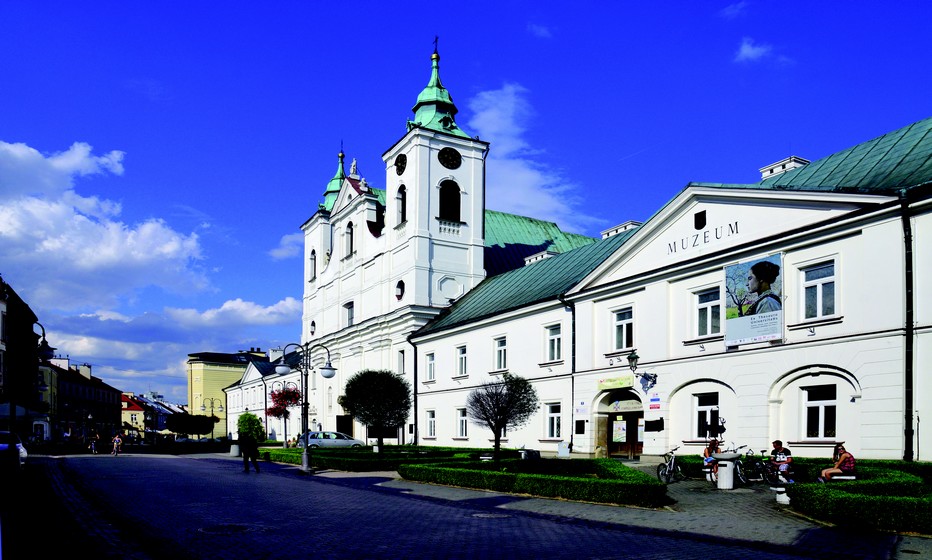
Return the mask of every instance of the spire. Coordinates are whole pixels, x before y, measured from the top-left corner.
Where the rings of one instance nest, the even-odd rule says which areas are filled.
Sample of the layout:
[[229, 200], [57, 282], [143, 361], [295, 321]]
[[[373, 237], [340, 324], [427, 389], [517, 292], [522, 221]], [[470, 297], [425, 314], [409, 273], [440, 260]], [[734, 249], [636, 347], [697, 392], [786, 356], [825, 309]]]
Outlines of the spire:
[[331, 211], [341, 188], [346, 175], [344, 169], [344, 154], [342, 148], [338, 156], [339, 160], [336, 174], [327, 184], [324, 195], [324, 202], [319, 206], [327, 211]]
[[415, 115], [414, 119], [408, 121], [408, 129], [421, 127], [469, 138], [467, 134], [459, 128], [455, 122], [454, 117], [458, 111], [449, 92], [442, 84], [439, 74], [439, 64], [440, 56], [437, 51], [435, 38], [435, 50], [431, 56], [432, 66], [429, 83], [419, 95], [416, 104], [413, 109]]

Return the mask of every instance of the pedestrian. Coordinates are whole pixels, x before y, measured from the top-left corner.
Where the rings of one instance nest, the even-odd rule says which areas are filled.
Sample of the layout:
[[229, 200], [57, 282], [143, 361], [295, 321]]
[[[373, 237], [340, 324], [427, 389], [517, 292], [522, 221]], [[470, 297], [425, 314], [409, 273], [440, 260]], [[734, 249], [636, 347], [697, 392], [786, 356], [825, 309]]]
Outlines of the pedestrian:
[[822, 470], [821, 475], [817, 480], [820, 482], [827, 482], [834, 475], [849, 475], [854, 473], [855, 467], [855, 459], [851, 453], [845, 450], [844, 444], [836, 444], [833, 457], [835, 462], [833, 466]]
[[793, 461], [791, 451], [783, 446], [783, 442], [779, 440], [772, 441], [773, 449], [771, 452], [771, 459], [772, 465], [778, 470], [778, 476], [782, 479], [781, 482], [791, 481], [792, 472], [791, 467]]
[[122, 438], [119, 432], [112, 438], [113, 448], [110, 455], [118, 456], [120, 452], [122, 443]]
[[243, 460], [243, 467], [244, 473], [249, 473], [249, 462], [251, 461], [256, 473], [259, 473], [258, 456], [258, 442], [252, 434], [244, 433], [239, 434], [239, 442]]

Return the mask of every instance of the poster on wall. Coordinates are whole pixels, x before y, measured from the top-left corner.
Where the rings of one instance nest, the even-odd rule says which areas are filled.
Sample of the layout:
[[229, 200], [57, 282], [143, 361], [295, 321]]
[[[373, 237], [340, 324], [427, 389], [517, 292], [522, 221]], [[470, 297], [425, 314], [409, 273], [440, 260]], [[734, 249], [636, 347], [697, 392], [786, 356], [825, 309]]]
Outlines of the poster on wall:
[[765, 257], [742, 262], [727, 266], [724, 268], [726, 301], [725, 344], [729, 346], [783, 339], [783, 277], [782, 254], [778, 253]]
[[627, 441], [626, 426], [626, 421], [622, 420], [617, 420], [613, 422], [612, 433], [612, 441], [616, 443], [623, 443]]

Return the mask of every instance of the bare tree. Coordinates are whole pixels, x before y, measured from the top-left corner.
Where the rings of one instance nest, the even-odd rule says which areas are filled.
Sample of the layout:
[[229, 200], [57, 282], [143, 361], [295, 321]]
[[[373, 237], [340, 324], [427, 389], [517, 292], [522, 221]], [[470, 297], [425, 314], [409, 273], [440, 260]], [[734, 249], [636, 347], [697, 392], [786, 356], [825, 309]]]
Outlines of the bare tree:
[[488, 381], [475, 389], [467, 397], [467, 413], [472, 423], [486, 426], [494, 433], [494, 443], [493, 454], [494, 460], [498, 461], [502, 434], [506, 428], [516, 428], [527, 423], [539, 406], [536, 390], [525, 378], [505, 373], [501, 380]]

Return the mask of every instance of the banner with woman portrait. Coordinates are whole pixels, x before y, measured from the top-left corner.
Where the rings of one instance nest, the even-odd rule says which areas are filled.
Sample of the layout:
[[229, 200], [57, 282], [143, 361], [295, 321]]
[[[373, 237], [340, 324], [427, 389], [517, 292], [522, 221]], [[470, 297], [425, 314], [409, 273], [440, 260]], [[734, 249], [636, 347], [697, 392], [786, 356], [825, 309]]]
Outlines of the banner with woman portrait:
[[781, 340], [783, 336], [783, 279], [782, 254], [778, 253], [765, 257], [737, 263], [725, 267], [725, 287], [726, 301], [725, 340], [726, 346], [730, 346], [774, 340]]

